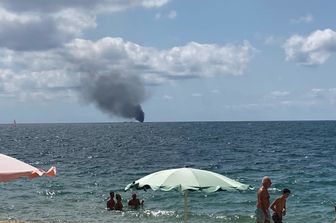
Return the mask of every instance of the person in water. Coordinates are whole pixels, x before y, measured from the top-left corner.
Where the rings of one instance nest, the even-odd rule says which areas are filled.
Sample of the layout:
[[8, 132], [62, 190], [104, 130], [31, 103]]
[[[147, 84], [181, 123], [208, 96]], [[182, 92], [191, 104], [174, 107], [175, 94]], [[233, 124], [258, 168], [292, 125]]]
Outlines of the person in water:
[[110, 210], [114, 210], [116, 202], [115, 203], [114, 196], [114, 192], [112, 191], [110, 191], [110, 197], [108, 201], [107, 202], [107, 209]]
[[133, 192], [132, 197], [128, 202], [128, 206], [132, 208], [138, 208], [141, 204], [142, 206], [144, 202], [142, 199], [141, 201], [138, 199], [136, 194], [134, 193]]
[[123, 207], [121, 196], [120, 194], [116, 194], [116, 199], [115, 210], [117, 210], [122, 211]]
[[282, 223], [282, 219], [284, 215], [285, 217], [286, 211], [286, 201], [290, 194], [291, 193], [289, 189], [286, 188], [282, 190], [282, 195], [274, 200], [272, 203], [270, 207], [273, 211], [272, 220], [273, 218], [274, 223]]
[[264, 176], [262, 180], [262, 186], [258, 189], [257, 196], [256, 215], [256, 222], [259, 223], [270, 223], [270, 214], [269, 210], [270, 204], [270, 197], [268, 192], [268, 188], [270, 187], [272, 183], [271, 179], [267, 176]]

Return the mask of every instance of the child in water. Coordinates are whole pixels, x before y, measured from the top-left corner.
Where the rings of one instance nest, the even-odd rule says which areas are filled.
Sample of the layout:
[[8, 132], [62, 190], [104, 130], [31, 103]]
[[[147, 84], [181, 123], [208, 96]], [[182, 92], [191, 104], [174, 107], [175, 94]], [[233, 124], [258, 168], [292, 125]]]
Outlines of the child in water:
[[274, 223], [282, 223], [282, 219], [284, 215], [285, 217], [286, 211], [286, 201], [290, 194], [291, 193], [289, 189], [285, 188], [282, 192], [282, 195], [273, 201], [273, 202], [270, 206], [270, 207], [273, 211], [272, 220], [273, 218]]

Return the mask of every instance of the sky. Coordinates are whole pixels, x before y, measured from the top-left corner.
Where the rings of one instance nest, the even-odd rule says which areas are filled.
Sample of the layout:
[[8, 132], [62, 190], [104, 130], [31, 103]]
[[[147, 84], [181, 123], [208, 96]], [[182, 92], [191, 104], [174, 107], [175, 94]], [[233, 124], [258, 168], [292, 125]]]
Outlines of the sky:
[[281, 120], [336, 120], [336, 114], [336, 24], [335, 1], [329, 0], [322, 1], [304, 0], [288, 1], [262, 0], [246, 1], [213, 0], [209, 1], [197, 0], [61, 0], [55, 1], [33, 0], [0, 0], [0, 123], [48, 123], [109, 122], [138, 121], [153, 122], [195, 121], [258, 121]]

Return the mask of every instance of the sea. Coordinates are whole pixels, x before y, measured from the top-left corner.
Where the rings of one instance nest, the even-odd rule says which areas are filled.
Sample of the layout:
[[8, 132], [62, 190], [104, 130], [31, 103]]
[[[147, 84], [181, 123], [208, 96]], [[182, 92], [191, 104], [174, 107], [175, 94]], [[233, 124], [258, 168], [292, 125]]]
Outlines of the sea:
[[[289, 188], [292, 192], [287, 201], [287, 212], [283, 222], [292, 223], [330, 223], [335, 220], [336, 188], [336, 121], [263, 121], [258, 122], [177, 122], [139, 123], [135, 122], [105, 123], [47, 124], [34, 124], [0, 125], [0, 153], [11, 156], [47, 171], [52, 165], [57, 167], [57, 177], [41, 177], [30, 180], [22, 179], [0, 184], [0, 220], [15, 220], [27, 222], [69, 222], [80, 223], [103, 222], [126, 223], [132, 222], [143, 223], [183, 223], [183, 194], [178, 191], [163, 192], [159, 191], [136, 191], [139, 198], [145, 201], [143, 207], [137, 210], [127, 208], [127, 200], [131, 197], [132, 191], [123, 191], [126, 185], [148, 174], [161, 170], [173, 168], [189, 167], [212, 171], [249, 185], [251, 189], [241, 192], [218, 192], [207, 194], [200, 192], [189, 192], [189, 223], [217, 223], [221, 222], [244, 223], [255, 222], [256, 193], [264, 176], [269, 176], [273, 183], [269, 191], [271, 201], [280, 196], [282, 188]], [[110, 191], [121, 194], [124, 206], [124, 211], [106, 211], [106, 202]]]

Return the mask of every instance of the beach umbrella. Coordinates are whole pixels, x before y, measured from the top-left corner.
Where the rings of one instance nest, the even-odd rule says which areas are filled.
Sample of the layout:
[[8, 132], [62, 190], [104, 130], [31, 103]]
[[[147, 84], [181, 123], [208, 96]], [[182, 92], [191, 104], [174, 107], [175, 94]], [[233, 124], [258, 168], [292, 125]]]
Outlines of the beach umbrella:
[[125, 187], [125, 191], [132, 189], [140, 190], [142, 189], [146, 190], [148, 189], [166, 191], [176, 190], [184, 193], [184, 222], [188, 222], [188, 208], [187, 201], [188, 191], [202, 191], [208, 193], [219, 191], [241, 191], [249, 189], [249, 185], [243, 184], [222, 175], [209, 171], [191, 168], [178, 168], [176, 169], [172, 169], [164, 170], [152, 173], [137, 180], [130, 184]]
[[31, 179], [32, 178], [45, 175], [48, 176], [55, 176], [56, 174], [56, 168], [52, 167], [47, 171], [46, 172], [30, 165], [14, 158], [0, 153], [0, 182], [5, 182], [17, 179], [23, 177], [27, 177]]

